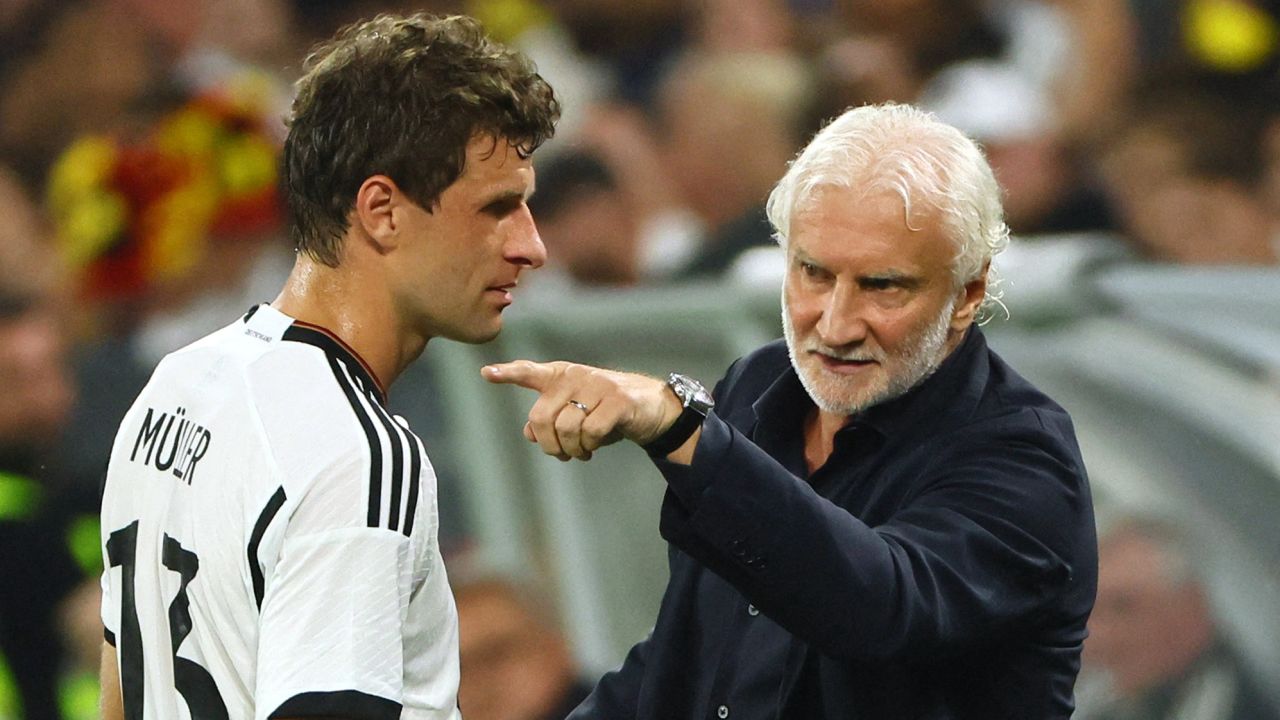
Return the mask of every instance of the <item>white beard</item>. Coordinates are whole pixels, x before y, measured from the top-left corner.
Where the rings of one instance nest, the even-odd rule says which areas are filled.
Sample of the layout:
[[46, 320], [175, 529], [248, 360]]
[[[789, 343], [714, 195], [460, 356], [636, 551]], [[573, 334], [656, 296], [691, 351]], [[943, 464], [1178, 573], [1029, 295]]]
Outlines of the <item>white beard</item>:
[[[820, 409], [831, 414], [849, 416], [902, 395], [922, 382], [933, 373], [946, 357], [946, 346], [953, 308], [949, 303], [934, 321], [908, 340], [900, 353], [892, 355], [879, 348], [859, 347], [852, 350], [838, 350], [826, 347], [816, 337], [806, 339], [802, 347], [798, 347], [794, 327], [786, 306], [784, 287], [782, 313], [784, 334], [791, 362], [809, 396]], [[858, 381], [829, 372], [810, 354], [814, 351], [845, 360], [869, 360], [877, 362], [880, 376], [869, 381], [864, 379]]]

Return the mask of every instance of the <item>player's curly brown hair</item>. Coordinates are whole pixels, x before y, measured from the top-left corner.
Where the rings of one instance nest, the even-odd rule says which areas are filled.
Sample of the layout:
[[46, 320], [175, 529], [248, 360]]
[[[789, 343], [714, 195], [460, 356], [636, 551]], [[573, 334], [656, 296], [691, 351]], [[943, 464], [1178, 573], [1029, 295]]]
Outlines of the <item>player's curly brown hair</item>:
[[356, 193], [366, 178], [380, 173], [393, 179], [413, 200], [430, 212], [442, 192], [463, 173], [466, 146], [478, 135], [509, 143], [525, 157], [552, 136], [561, 109], [552, 89], [525, 56], [489, 40], [479, 22], [463, 16], [435, 17], [420, 14], [407, 17], [382, 16], [346, 27], [315, 49], [305, 61], [303, 78], [298, 79], [283, 159], [283, 186], [291, 214], [291, 232], [297, 248], [326, 265], [337, 266]]

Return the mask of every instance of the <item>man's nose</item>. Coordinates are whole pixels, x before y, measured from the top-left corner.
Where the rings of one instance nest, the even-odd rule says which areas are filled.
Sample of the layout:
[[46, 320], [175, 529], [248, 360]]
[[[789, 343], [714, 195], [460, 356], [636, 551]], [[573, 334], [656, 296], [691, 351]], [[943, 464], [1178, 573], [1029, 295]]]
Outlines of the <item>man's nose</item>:
[[828, 347], [837, 348], [861, 343], [866, 337], [868, 329], [857, 291], [838, 284], [826, 298], [822, 316], [816, 326], [819, 339]]
[[515, 264], [528, 266], [532, 268], [539, 268], [546, 262], [547, 252], [528, 207], [524, 205], [518, 212], [517, 216], [512, 218], [512, 226], [504, 250], [504, 255], [507, 260]]

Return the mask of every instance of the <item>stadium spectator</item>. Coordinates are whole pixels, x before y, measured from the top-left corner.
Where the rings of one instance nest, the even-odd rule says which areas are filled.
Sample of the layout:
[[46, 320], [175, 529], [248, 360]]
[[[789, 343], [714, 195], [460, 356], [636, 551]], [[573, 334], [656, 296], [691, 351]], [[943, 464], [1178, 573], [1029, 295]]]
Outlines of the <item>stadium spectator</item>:
[[297, 87], [284, 154], [284, 182], [298, 251], [294, 269], [274, 303], [258, 305], [226, 328], [164, 358], [121, 425], [108, 469], [102, 506], [103, 598], [102, 706], [107, 720], [146, 716], [231, 717], [457, 717], [457, 620], [437, 540], [436, 480], [421, 442], [404, 421], [385, 410], [385, 390], [436, 336], [475, 343], [496, 337], [522, 271], [542, 264], [546, 256], [525, 203], [535, 186], [530, 156], [553, 132], [559, 103], [526, 58], [491, 42], [472, 19], [417, 17], [384, 16], [347, 28], [312, 53]]
[[707, 0], [698, 4], [698, 11], [694, 23], [698, 31], [694, 41], [701, 51], [714, 53], [775, 53], [786, 54], [796, 49], [798, 26], [798, 20], [785, 0]]
[[812, 119], [813, 83], [807, 66], [796, 56], [771, 53], [694, 53], [683, 56], [665, 77], [660, 90], [658, 134], [662, 162], [685, 204], [698, 215], [705, 229], [697, 250], [679, 274], [682, 278], [720, 276], [730, 269], [737, 257], [750, 248], [774, 244], [763, 204], [769, 190], [801, 143]]
[[1169, 522], [1138, 517], [1122, 518], [1100, 538], [1098, 593], [1085, 651], [1085, 670], [1093, 673], [1105, 685], [1089, 706], [1081, 706], [1081, 720], [1275, 720], [1280, 714], [1266, 697], [1249, 671], [1218, 630], [1208, 598], [1195, 569], [1184, 531]]
[[1113, 230], [1113, 220], [1105, 198], [1059, 130], [1052, 96], [1011, 63], [985, 60], [960, 62], [941, 71], [926, 85], [918, 104], [980, 142], [1003, 189], [1006, 220], [1013, 232], [1020, 235]]
[[616, 99], [642, 107], [650, 105], [655, 88], [667, 64], [685, 45], [691, 4], [681, 0], [544, 0], [544, 5], [567, 31], [578, 49], [587, 56], [604, 64]]
[[973, 320], [986, 297], [990, 259], [1008, 243], [995, 180], [976, 145], [958, 132], [905, 105], [852, 109], [823, 130], [792, 164], [770, 198], [769, 217], [788, 248], [783, 317], [786, 337], [735, 362], [713, 399], [695, 380], [673, 373], [668, 381], [566, 363], [508, 362], [481, 370], [490, 382], [516, 384], [539, 392], [523, 434], [553, 457], [587, 459], [602, 446], [626, 438], [653, 456], [668, 485], [659, 528], [670, 544], [670, 579], [654, 629], [570, 718], [891, 717], [1068, 718], [1096, 580], [1096, 550], [1091, 500], [1082, 460], [1068, 415], [991, 352]]
[[[553, 157], [539, 167], [539, 192], [531, 198], [530, 208], [539, 224], [541, 235], [548, 249], [548, 268], [559, 268], [573, 284], [589, 287], [627, 286], [635, 284], [641, 278], [639, 235], [639, 222], [636, 209], [619, 187], [610, 170], [591, 153], [570, 151]], [[538, 280], [540, 285], [549, 280], [545, 273]]]
[[1224, 95], [1196, 84], [1173, 86], [1160, 84], [1141, 92], [1101, 149], [1100, 165], [1105, 186], [1114, 203], [1124, 232], [1149, 259], [1166, 262], [1200, 264], [1266, 265], [1280, 262], [1277, 233], [1278, 219], [1269, 208], [1265, 189], [1266, 155], [1263, 151], [1266, 124], [1273, 114], [1246, 98]]
[[[62, 624], [64, 611], [73, 628], [94, 627], [93, 648], [97, 648], [95, 573], [101, 568], [96, 546], [96, 481], [73, 483], [49, 471], [51, 452], [65, 427], [74, 396], [67, 356], [68, 343], [63, 281], [44, 222], [12, 173], [0, 168], [0, 309], [0, 575], [6, 579], [0, 585], [0, 717], [22, 720], [74, 720], [91, 717], [96, 710], [96, 692], [76, 683], [78, 671], [92, 673], [94, 665], [76, 664], [79, 649]], [[71, 598], [85, 596], [93, 607], [85, 616], [83, 604]]]
[[[149, 124], [154, 105], [164, 106], [167, 99], [198, 93], [250, 67], [282, 67], [284, 54], [294, 54], [291, 18], [282, 0], [179, 0], [171, 3], [152, 0], [89, 0], [71, 3], [39, 2], [27, 29], [32, 35], [22, 44], [4, 46], [12, 67], [0, 76], [0, 149], [32, 186], [42, 185], [53, 158], [77, 137], [106, 132], [130, 132]], [[273, 118], [282, 116], [288, 104], [271, 109]]]
[[53, 161], [44, 192], [60, 251], [74, 275], [83, 345], [77, 349], [75, 367], [81, 392], [72, 419], [75, 437], [62, 444], [57, 459], [73, 474], [101, 475], [115, 429], [155, 364], [164, 355], [205, 335], [251, 304], [271, 295], [287, 275], [293, 258], [285, 241], [277, 186], [282, 124], [275, 110], [281, 95], [271, 79], [257, 71], [228, 75], [222, 84], [182, 99], [168, 99], [148, 113], [149, 123], [128, 133], [94, 133], [76, 139]]
[[882, 2], [875, 0], [838, 0], [833, 24], [840, 32], [824, 40], [820, 63], [824, 80], [822, 115], [834, 115], [846, 107], [885, 101], [914, 102], [930, 79], [945, 67], [965, 60], [995, 57], [1003, 50], [1005, 39], [982, 3], [975, 0], [930, 0]]
[[458, 610], [461, 675], [459, 706], [467, 720], [561, 720], [588, 695], [590, 688], [578, 675], [569, 649], [549, 608], [537, 595], [508, 580], [497, 578], [460, 579], [451, 567], [451, 579]]
[[1108, 134], [1126, 110], [1136, 89], [1153, 85], [1176, 86], [1196, 79], [1245, 97], [1266, 97], [1274, 104], [1280, 87], [1280, 7], [1270, 0], [1055, 0], [1070, 22], [1074, 39], [1069, 66], [1059, 90], [1060, 126], [1072, 143], [1094, 142]]

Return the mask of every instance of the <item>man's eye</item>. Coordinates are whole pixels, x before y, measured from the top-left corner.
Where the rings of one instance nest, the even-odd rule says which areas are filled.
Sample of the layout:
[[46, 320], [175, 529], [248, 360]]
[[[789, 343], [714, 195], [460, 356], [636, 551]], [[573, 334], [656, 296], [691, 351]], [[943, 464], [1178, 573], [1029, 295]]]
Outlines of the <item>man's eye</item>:
[[804, 275], [808, 277], [816, 277], [821, 273], [818, 267], [811, 263], [803, 262], [800, 265], [801, 270]]
[[500, 219], [510, 214], [518, 209], [524, 200], [515, 198], [505, 198], [490, 203], [482, 208], [482, 212], [496, 218]]

